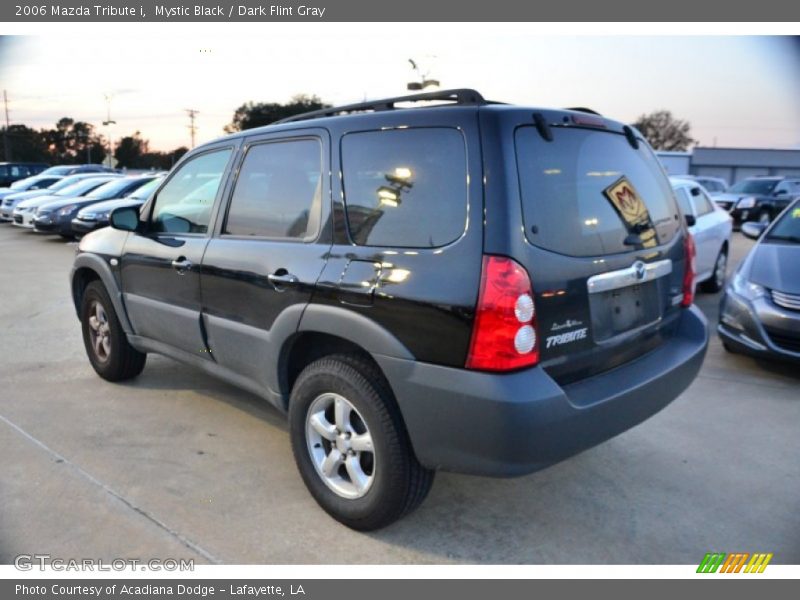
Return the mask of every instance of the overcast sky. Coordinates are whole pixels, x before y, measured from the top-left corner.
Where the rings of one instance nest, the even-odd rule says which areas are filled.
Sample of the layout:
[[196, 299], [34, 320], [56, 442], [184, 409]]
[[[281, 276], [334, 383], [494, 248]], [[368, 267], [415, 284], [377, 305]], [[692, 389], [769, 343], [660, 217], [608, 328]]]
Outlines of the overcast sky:
[[183, 109], [197, 109], [198, 143], [218, 137], [238, 106], [247, 100], [286, 102], [296, 93], [318, 94], [324, 101], [337, 104], [404, 93], [406, 82], [413, 76], [407, 58], [413, 58], [445, 87], [474, 87], [491, 99], [544, 107], [588, 106], [612, 118], [631, 122], [641, 114], [664, 108], [691, 122], [693, 136], [707, 146], [800, 148], [800, 38], [699, 36], [693, 37], [577, 37], [532, 35], [517, 27], [448, 24], [424, 27], [411, 24], [342, 25], [331, 23], [299, 27], [270, 25], [239, 30], [225, 28], [216, 34], [147, 24], [119, 31], [76, 35], [68, 24], [49, 35], [7, 38], [0, 42], [0, 84], [8, 91], [11, 122], [45, 128], [64, 115], [100, 126], [107, 110], [103, 94], [112, 93], [111, 116], [118, 123], [110, 132], [115, 139], [139, 130], [157, 151], [189, 144], [188, 118]]

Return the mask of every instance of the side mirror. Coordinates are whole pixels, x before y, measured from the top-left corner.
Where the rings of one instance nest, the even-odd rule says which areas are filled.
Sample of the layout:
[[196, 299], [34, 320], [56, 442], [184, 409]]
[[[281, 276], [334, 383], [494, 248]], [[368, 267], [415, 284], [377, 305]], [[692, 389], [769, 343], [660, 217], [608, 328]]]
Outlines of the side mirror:
[[694, 227], [696, 223], [696, 219], [694, 215], [686, 214], [685, 217], [686, 225], [689, 227]]
[[121, 207], [112, 211], [109, 217], [109, 222], [111, 227], [124, 231], [137, 231], [140, 223], [139, 218], [139, 207]]
[[746, 222], [741, 226], [741, 230], [743, 234], [747, 237], [755, 240], [759, 239], [765, 230], [767, 225], [763, 223], [753, 222]]

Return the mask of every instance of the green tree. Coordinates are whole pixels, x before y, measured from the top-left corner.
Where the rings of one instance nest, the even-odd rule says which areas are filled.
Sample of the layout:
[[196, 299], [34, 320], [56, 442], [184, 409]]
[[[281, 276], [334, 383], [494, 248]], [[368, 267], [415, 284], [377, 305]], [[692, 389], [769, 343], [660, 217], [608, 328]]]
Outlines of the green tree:
[[114, 157], [117, 161], [117, 166], [121, 168], [148, 168], [143, 166], [144, 161], [143, 156], [149, 152], [149, 142], [141, 137], [140, 131], [136, 131], [132, 136], [125, 136], [118, 141], [114, 150]]
[[5, 126], [0, 131], [5, 142], [7, 140], [8, 156], [6, 152], [6, 142], [0, 146], [0, 152], [2, 152], [2, 161], [45, 162], [50, 162], [51, 158], [48, 149], [47, 141], [43, 133], [22, 124], [11, 124], [6, 131]]
[[90, 162], [99, 163], [105, 158], [106, 152], [100, 136], [96, 134], [93, 125], [67, 117], [62, 117], [56, 124], [54, 129], [41, 131], [49, 154], [49, 160], [54, 164], [78, 164]]
[[315, 95], [300, 94], [293, 97], [288, 104], [255, 102], [251, 101], [241, 105], [235, 112], [231, 123], [225, 126], [224, 130], [228, 133], [232, 133], [266, 125], [282, 119], [302, 113], [329, 107], [331, 106], [324, 103]]
[[696, 141], [690, 135], [691, 126], [688, 121], [675, 118], [669, 110], [660, 110], [639, 117], [634, 125], [644, 136], [655, 150], [668, 151], [687, 151]]

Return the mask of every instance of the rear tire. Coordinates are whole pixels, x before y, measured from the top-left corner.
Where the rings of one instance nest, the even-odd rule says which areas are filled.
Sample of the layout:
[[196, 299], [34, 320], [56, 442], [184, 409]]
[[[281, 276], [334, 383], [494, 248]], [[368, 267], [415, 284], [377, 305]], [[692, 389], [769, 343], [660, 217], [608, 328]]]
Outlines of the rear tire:
[[341, 354], [322, 358], [308, 365], [300, 374], [291, 392], [289, 411], [290, 434], [295, 461], [306, 486], [319, 505], [335, 519], [356, 530], [367, 531], [385, 527], [414, 510], [426, 497], [433, 483], [434, 472], [420, 465], [414, 454], [398, 408], [388, 384], [374, 365], [359, 356]]
[[708, 280], [701, 283], [700, 287], [703, 292], [716, 293], [720, 291], [724, 286], [726, 280], [727, 260], [727, 249], [723, 247], [720, 251], [715, 262], [714, 270], [711, 277]]
[[120, 324], [108, 292], [100, 281], [96, 280], [89, 283], [84, 291], [81, 303], [81, 320], [84, 345], [90, 362], [99, 376], [109, 381], [121, 381], [133, 378], [140, 374], [145, 366], [146, 354], [139, 352], [129, 344], [125, 333]]

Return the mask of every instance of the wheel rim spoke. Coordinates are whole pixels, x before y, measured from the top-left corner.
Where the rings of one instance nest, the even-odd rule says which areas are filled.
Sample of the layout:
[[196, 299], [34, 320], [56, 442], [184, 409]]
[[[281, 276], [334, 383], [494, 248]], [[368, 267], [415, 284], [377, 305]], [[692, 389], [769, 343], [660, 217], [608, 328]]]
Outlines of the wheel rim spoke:
[[328, 477], [334, 477], [337, 473], [343, 461], [342, 454], [334, 447], [322, 463], [321, 467], [324, 474]]
[[371, 435], [367, 431], [366, 433], [353, 435], [350, 440], [350, 445], [353, 450], [357, 452], [372, 452], [373, 448]]
[[317, 412], [310, 417], [309, 422], [313, 429], [323, 438], [327, 440], [332, 441], [336, 439], [337, 429], [336, 431], [336, 426], [327, 421], [323, 412]]
[[345, 467], [352, 484], [360, 494], [366, 488], [369, 482], [369, 477], [363, 470], [360, 464], [358, 457], [354, 456], [349, 456], [345, 462]]
[[350, 419], [349, 420], [351, 408], [347, 402], [340, 398], [336, 398], [334, 411], [335, 417], [335, 424], [339, 431], [344, 432], [351, 430], [349, 423]]
[[96, 316], [95, 317], [94, 315], [90, 317], [88, 322], [90, 327], [94, 332], [98, 332], [100, 327], [100, 324]]

